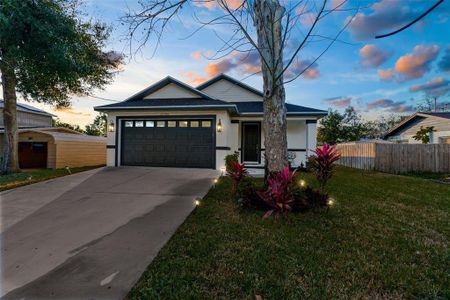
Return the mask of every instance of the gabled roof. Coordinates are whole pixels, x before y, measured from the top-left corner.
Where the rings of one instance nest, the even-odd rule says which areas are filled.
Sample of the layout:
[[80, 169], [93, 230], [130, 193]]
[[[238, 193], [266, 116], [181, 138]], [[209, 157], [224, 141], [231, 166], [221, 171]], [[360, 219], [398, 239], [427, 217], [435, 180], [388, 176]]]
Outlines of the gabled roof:
[[237, 107], [233, 104], [220, 100], [215, 99], [197, 98], [191, 98], [189, 99], [153, 99], [149, 100], [145, 99], [125, 101], [107, 105], [95, 107], [94, 109], [98, 111], [116, 110], [123, 109], [137, 110], [138, 109], [175, 109], [186, 110], [223, 109], [227, 109], [235, 112]]
[[450, 112], [416, 112], [408, 118], [398, 124], [389, 130], [384, 136], [384, 138], [386, 138], [393, 135], [404, 128], [404, 127], [409, 125], [412, 122], [419, 118], [426, 118], [430, 116], [443, 118], [444, 119], [450, 119]]
[[211, 97], [197, 89], [194, 88], [170, 76], [168, 76], [163, 79], [150, 86], [139, 92], [124, 100], [126, 101], [130, 101], [141, 100], [146, 96], [154, 92], [171, 83], [176, 85], [197, 95], [206, 99], [212, 99]]
[[[239, 114], [246, 115], [263, 115], [263, 101], [254, 101], [252, 102], [231, 102], [236, 105], [238, 110]], [[291, 116], [294, 115], [313, 115], [324, 116], [328, 114], [327, 111], [315, 109], [307, 107], [286, 103], [287, 115]]]
[[[30, 113], [47, 116], [51, 117], [55, 117], [56, 116], [52, 114], [45, 111], [26, 104], [21, 103], [17, 103], [16, 107], [17, 109], [17, 111]], [[0, 109], [3, 109], [4, 105], [4, 102], [1, 98], [0, 100]]]
[[215, 83], [223, 79], [228, 81], [255, 94], [259, 96], [263, 97], [263, 93], [260, 91], [248, 85], [229, 76], [225, 74], [222, 73], [203, 83], [195, 88], [198, 90], [202, 90]]
[[450, 112], [423, 112], [420, 114], [433, 116], [435, 117], [439, 117], [443, 118], [450, 119]]

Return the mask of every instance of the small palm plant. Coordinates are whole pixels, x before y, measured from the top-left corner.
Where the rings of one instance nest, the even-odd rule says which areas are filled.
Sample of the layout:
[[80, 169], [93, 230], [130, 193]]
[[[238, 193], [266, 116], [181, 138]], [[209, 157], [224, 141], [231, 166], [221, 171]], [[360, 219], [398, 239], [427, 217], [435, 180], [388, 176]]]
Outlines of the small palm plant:
[[314, 153], [310, 162], [312, 171], [316, 174], [316, 178], [319, 183], [321, 191], [324, 192], [325, 187], [328, 181], [332, 176], [334, 172], [335, 162], [340, 159], [340, 155], [335, 146], [331, 146], [325, 143], [322, 147], [318, 147], [313, 151]]
[[232, 180], [232, 194], [236, 194], [240, 181], [246, 176], [248, 175], [248, 172], [244, 165], [236, 161], [233, 161], [230, 166], [230, 168], [227, 172], [227, 176], [229, 176]]
[[267, 190], [257, 192], [258, 196], [268, 205], [272, 208], [266, 212], [263, 218], [266, 218], [272, 215], [280, 215], [287, 218], [288, 214], [292, 209], [292, 204], [294, 201], [294, 196], [292, 190], [292, 185], [294, 181], [295, 172], [290, 172], [289, 167], [285, 167], [282, 171], [274, 173], [268, 178], [267, 183]]

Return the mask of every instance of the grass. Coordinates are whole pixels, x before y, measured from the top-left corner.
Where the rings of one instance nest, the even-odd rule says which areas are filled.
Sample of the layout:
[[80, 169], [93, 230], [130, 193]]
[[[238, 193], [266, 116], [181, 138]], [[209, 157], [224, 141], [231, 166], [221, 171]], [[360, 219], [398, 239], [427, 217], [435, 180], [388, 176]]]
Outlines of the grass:
[[[51, 179], [54, 178], [69, 175], [71, 174], [64, 168], [60, 169], [44, 169], [28, 170], [24, 170], [20, 173], [18, 173], [7, 175], [0, 175], [0, 191], [11, 189], [30, 184]], [[90, 166], [88, 167], [83, 167], [69, 168], [72, 174], [94, 169], [101, 166]]]
[[[291, 222], [270, 219], [262, 220], [262, 212], [242, 210], [230, 196], [230, 181], [223, 177], [164, 247], [128, 295], [129, 299], [253, 299], [259, 294], [263, 299], [292, 299], [307, 298], [314, 299], [343, 298], [389, 299], [408, 298], [450, 298], [450, 187], [418, 178], [363, 171], [340, 167], [330, 183], [329, 191], [337, 204], [328, 211], [312, 212], [291, 216]], [[307, 182], [313, 182], [310, 174], [301, 174]]]
[[409, 172], [402, 175], [416, 177], [426, 179], [439, 180], [443, 180], [449, 177], [450, 177], [450, 174], [446, 173], [442, 173], [426, 172]]

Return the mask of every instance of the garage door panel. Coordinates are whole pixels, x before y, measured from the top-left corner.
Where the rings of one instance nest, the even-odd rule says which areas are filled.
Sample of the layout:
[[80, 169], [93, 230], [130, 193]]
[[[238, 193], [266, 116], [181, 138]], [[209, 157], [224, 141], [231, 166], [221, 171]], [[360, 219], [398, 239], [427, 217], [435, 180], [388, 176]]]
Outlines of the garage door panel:
[[[121, 165], [146, 166], [169, 167], [187, 167], [214, 168], [214, 153], [215, 149], [214, 144], [214, 132], [213, 127], [184, 127], [187, 123], [183, 122], [183, 127], [180, 127], [180, 121], [174, 123], [167, 121], [163, 124], [177, 127], [126, 127], [124, 120], [122, 124], [121, 149]], [[134, 120], [133, 126], [137, 123], [143, 124]], [[154, 123], [156, 126], [159, 122]], [[194, 120], [198, 122], [202, 120]]]

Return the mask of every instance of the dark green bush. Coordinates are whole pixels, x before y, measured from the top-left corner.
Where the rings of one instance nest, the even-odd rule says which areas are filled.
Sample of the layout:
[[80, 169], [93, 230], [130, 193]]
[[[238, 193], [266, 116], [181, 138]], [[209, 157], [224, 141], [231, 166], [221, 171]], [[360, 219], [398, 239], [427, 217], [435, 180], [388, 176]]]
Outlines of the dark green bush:
[[226, 170], [227, 173], [231, 172], [233, 169], [234, 164], [237, 162], [239, 162], [239, 152], [236, 151], [232, 154], [230, 154], [226, 156], [224, 160], [225, 160], [225, 164]]

